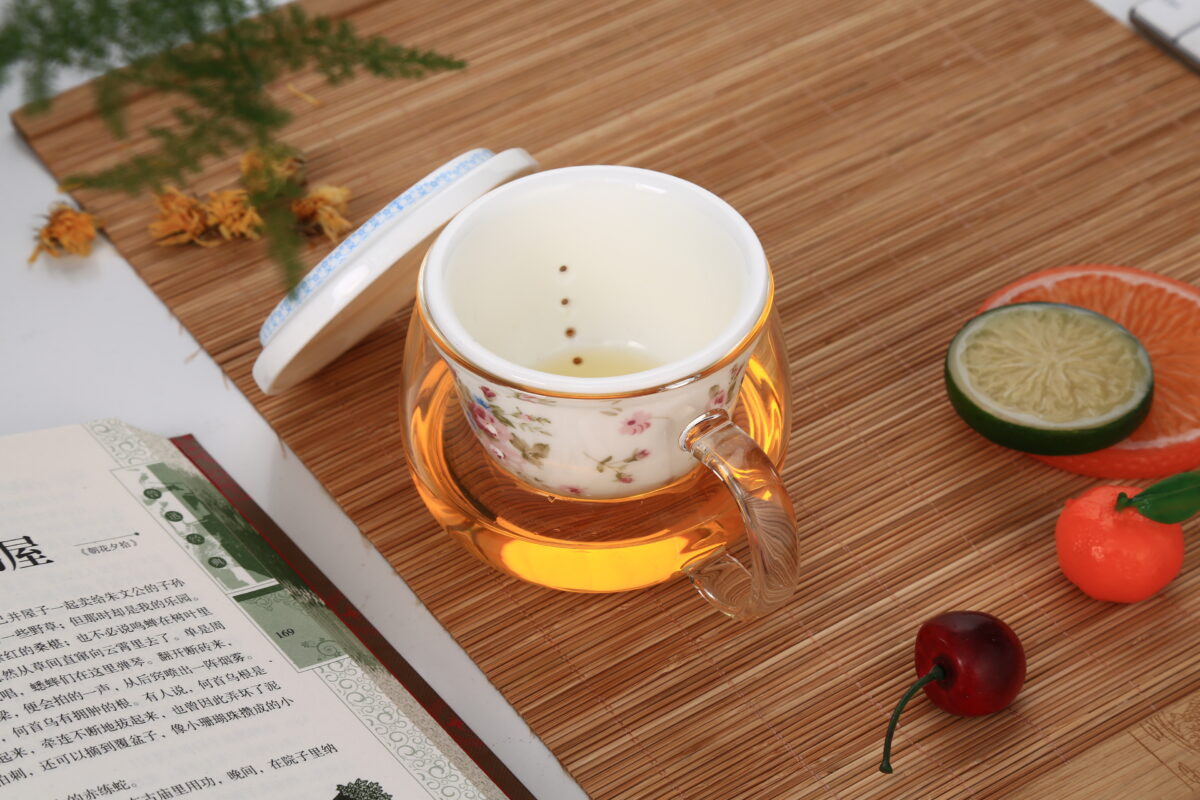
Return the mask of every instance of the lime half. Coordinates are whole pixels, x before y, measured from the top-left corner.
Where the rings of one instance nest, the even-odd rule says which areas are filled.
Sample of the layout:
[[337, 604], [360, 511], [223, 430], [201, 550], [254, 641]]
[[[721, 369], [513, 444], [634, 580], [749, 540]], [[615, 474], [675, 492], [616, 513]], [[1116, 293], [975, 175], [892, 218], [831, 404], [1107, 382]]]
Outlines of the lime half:
[[991, 441], [1016, 450], [1043, 455], [1065, 455], [1091, 452], [1113, 445], [1133, 432], [1149, 412], [1153, 391], [1153, 374], [1149, 357], [1139, 340], [1122, 326], [1101, 314], [1065, 304], [1031, 302], [1000, 307], [978, 315], [962, 327], [950, 344], [945, 363], [945, 379], [951, 403], [967, 424]]

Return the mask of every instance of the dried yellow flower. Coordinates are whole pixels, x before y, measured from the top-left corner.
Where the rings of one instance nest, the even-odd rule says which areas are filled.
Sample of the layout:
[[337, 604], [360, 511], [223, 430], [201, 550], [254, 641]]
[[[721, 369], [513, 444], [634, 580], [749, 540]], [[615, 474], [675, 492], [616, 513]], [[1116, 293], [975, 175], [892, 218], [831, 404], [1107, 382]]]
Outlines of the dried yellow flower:
[[160, 216], [149, 224], [149, 230], [160, 245], [184, 244], [190, 242], [194, 242], [203, 246], [214, 246], [220, 243], [219, 239], [215, 239], [209, 232], [207, 209], [201, 201], [195, 197], [184, 193], [172, 186], [168, 186], [165, 191], [156, 195], [155, 199]]
[[241, 182], [248, 190], [256, 192], [265, 190], [276, 181], [290, 181], [303, 186], [307, 179], [304, 174], [304, 162], [302, 158], [292, 155], [269, 155], [258, 149], [253, 149], [245, 153], [240, 160]]
[[329, 185], [321, 185], [312, 190], [304, 197], [293, 202], [292, 210], [305, 234], [312, 235], [322, 234], [332, 241], [336, 241], [353, 227], [344, 216], [348, 209], [348, 201], [351, 194], [348, 188]]
[[[251, 197], [266, 197], [267, 211], [288, 207], [290, 192], [298, 191], [304, 179], [302, 159], [293, 156], [271, 157], [258, 150], [252, 150], [243, 155], [241, 162], [243, 188], [209, 192], [205, 202], [170, 185], [155, 198], [159, 214], [149, 227], [151, 233], [161, 245], [196, 243], [203, 246], [212, 246], [237, 238], [258, 239], [267, 228], [263, 215], [251, 202]], [[335, 242], [353, 227], [345, 217], [351, 192], [347, 188], [322, 184], [299, 199], [290, 202], [290, 209], [300, 231], [308, 235], [322, 235]], [[277, 196], [280, 180], [290, 183], [282, 197]], [[285, 219], [283, 227], [290, 227]]]
[[255, 208], [248, 203], [247, 191], [240, 189], [209, 192], [206, 208], [206, 222], [210, 229], [215, 229], [223, 239], [228, 240], [238, 237], [257, 239], [263, 225], [263, 220]]
[[27, 263], [33, 263], [41, 253], [45, 252], [54, 257], [59, 257], [65, 252], [71, 254], [85, 256], [90, 254], [92, 245], [99, 229], [103, 227], [94, 215], [73, 208], [65, 203], [60, 202], [52, 206], [45, 225], [38, 232], [36, 246]]

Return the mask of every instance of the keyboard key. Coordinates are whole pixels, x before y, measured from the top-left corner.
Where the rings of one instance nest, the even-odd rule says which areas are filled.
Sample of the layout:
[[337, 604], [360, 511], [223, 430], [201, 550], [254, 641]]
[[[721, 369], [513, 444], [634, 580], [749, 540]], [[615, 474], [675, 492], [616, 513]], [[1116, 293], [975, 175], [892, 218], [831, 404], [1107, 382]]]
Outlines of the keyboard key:
[[1141, 27], [1148, 28], [1154, 34], [1166, 41], [1174, 41], [1192, 29], [1200, 26], [1200, 0], [1148, 0], [1135, 6], [1131, 12], [1131, 19]]
[[1177, 54], [1189, 61], [1193, 66], [1200, 65], [1200, 28], [1196, 28], [1181, 36], [1174, 44], [1173, 48]]

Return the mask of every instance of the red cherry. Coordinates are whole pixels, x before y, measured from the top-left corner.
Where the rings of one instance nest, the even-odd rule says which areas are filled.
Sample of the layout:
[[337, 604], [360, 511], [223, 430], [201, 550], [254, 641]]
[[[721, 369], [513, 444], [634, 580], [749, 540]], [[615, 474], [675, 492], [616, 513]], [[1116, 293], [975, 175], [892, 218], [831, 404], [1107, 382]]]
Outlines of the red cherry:
[[915, 649], [915, 664], [918, 677], [927, 674], [935, 665], [940, 666], [946, 676], [924, 685], [925, 694], [938, 706], [951, 713], [969, 716], [990, 714], [1006, 708], [1021, 690], [1026, 672], [1026, 660], [1021, 642], [1009, 626], [994, 616], [980, 612], [947, 612], [925, 622], [918, 632]]
[[1013, 701], [1023, 685], [1026, 672], [1026, 660], [1020, 640], [1009, 626], [994, 616], [983, 612], [957, 611], [942, 614], [927, 620], [918, 631], [915, 649], [915, 666], [919, 678], [904, 695], [893, 713], [888, 729], [881, 770], [889, 774], [892, 770], [889, 761], [891, 740], [901, 712], [908, 701], [920, 688], [938, 706], [951, 713], [970, 716], [990, 714], [1005, 708]]

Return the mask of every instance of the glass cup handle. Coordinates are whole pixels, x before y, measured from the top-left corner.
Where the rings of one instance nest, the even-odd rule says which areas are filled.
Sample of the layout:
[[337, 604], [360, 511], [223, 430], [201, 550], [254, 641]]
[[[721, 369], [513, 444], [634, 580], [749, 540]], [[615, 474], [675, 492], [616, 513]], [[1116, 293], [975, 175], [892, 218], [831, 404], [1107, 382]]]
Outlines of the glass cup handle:
[[741, 512], [751, 563], [745, 564], [723, 548], [701, 561], [685, 566], [683, 571], [704, 598], [730, 617], [743, 620], [757, 617], [785, 603], [793, 594], [799, 571], [799, 534], [792, 504], [774, 464], [751, 437], [731, 420], [724, 410], [705, 413], [688, 424], [680, 436], [679, 445], [716, 474], [731, 492]]

